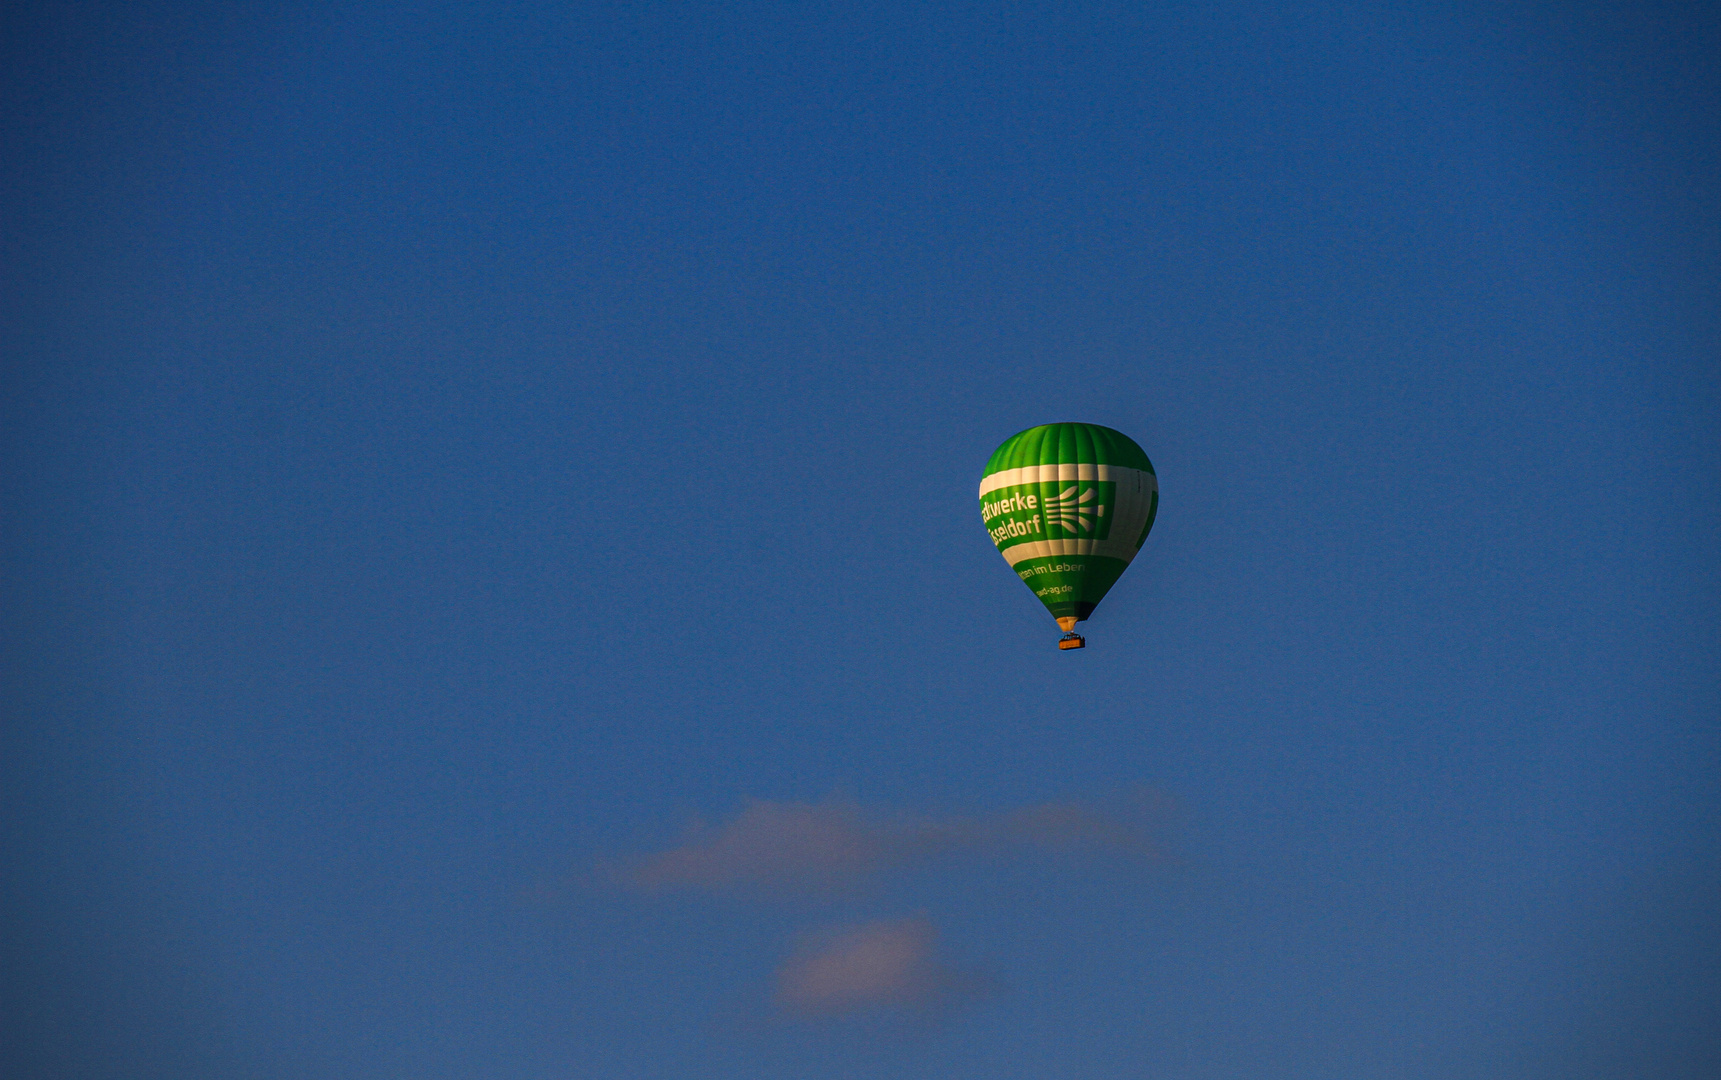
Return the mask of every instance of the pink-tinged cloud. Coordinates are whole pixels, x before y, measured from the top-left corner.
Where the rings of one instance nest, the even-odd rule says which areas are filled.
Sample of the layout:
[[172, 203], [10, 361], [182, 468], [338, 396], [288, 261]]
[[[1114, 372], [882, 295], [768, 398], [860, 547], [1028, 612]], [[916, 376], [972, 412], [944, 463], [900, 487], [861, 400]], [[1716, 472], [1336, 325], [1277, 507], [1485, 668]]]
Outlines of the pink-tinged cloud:
[[784, 963], [777, 973], [776, 1005], [786, 1010], [809, 1016], [827, 1016], [882, 1007], [921, 1010], [944, 1009], [988, 990], [989, 980], [945, 966], [936, 956], [936, 931], [926, 918], [913, 918], [894, 922], [879, 922], [853, 927], [807, 943]]
[[684, 845], [651, 856], [636, 867], [632, 876], [636, 883], [645, 887], [672, 886], [715, 888], [745, 883], [772, 885], [847, 877], [879, 867], [889, 861], [888, 839], [859, 819], [854, 810], [846, 806], [756, 802], [747, 806], [737, 818], [722, 827], [697, 827]]
[[965, 857], [1061, 851], [1102, 851], [1137, 858], [1156, 856], [1156, 848], [1140, 829], [1082, 803], [1048, 803], [982, 816], [884, 817], [843, 802], [808, 803], [753, 802], [726, 825], [696, 827], [681, 845], [638, 860], [626, 876], [632, 884], [642, 888], [815, 887], [891, 869]]

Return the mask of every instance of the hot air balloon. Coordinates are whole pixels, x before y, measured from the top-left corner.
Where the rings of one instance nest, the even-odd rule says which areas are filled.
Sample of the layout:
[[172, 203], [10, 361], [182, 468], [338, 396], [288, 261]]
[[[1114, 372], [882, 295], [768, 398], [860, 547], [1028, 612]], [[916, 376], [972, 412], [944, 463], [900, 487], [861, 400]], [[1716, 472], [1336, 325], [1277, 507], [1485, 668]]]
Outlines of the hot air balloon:
[[1150, 531], [1158, 509], [1157, 480], [1149, 458], [1133, 440], [1112, 428], [1082, 423], [1059, 423], [1030, 428], [1008, 439], [989, 458], [979, 487], [982, 518], [999, 552], [1021, 580], [1040, 598], [1064, 632], [1059, 649], [1084, 648], [1085, 640], [1074, 632], [1075, 624], [1087, 618], [1130, 563]]

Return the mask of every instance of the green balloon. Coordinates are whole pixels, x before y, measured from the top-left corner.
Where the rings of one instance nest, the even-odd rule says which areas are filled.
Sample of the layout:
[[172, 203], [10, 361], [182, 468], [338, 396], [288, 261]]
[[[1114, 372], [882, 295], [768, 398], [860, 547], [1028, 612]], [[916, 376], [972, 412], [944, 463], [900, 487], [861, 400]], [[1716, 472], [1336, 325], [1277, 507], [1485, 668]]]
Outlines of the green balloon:
[[1038, 596], [1063, 629], [1071, 632], [1076, 622], [1087, 618], [1134, 558], [1150, 531], [1158, 509], [1157, 480], [1150, 460], [1132, 439], [1110, 428], [1092, 424], [1064, 423], [1033, 427], [1006, 440], [989, 458], [979, 489], [982, 518], [997, 547], [1013, 571]]

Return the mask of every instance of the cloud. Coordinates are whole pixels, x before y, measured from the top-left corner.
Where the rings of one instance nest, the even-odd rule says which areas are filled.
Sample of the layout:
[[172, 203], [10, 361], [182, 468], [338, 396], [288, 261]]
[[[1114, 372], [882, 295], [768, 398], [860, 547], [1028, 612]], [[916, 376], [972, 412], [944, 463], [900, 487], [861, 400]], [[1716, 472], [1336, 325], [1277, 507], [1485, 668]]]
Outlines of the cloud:
[[755, 801], [728, 823], [718, 826], [695, 826], [681, 845], [638, 859], [623, 875], [635, 887], [719, 889], [747, 885], [770, 887], [816, 887], [888, 870], [959, 858], [1062, 851], [1101, 851], [1141, 858], [1157, 856], [1157, 849], [1139, 828], [1082, 802], [1046, 803], [980, 816], [911, 817], [870, 815], [849, 802], [830, 800], [817, 804]]
[[685, 844], [647, 857], [635, 867], [631, 876], [636, 884], [647, 887], [669, 886], [715, 888], [746, 883], [770, 885], [848, 877], [876, 869], [892, 861], [891, 838], [866, 824], [852, 807], [836, 804], [797, 804], [759, 801], [749, 804], [736, 819], [721, 827], [695, 826]]
[[919, 917], [893, 922], [876, 922], [848, 928], [807, 941], [778, 971], [775, 1003], [785, 1010], [809, 1016], [829, 1016], [882, 1007], [922, 1011], [946, 1009], [990, 990], [993, 983], [983, 976], [944, 965], [936, 955], [936, 931], [929, 920]]

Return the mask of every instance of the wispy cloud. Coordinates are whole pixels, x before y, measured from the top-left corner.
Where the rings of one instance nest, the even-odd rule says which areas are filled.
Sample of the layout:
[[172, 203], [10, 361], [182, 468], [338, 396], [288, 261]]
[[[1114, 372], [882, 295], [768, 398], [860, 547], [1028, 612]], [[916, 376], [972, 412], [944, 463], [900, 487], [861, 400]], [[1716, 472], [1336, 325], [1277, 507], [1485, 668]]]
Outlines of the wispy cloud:
[[772, 887], [815, 887], [886, 870], [955, 858], [1041, 851], [1102, 851], [1149, 858], [1158, 851], [1141, 829], [1083, 802], [1044, 803], [1004, 812], [967, 816], [887, 816], [867, 812], [849, 802], [832, 800], [817, 804], [755, 801], [725, 825], [694, 827], [681, 845], [637, 859], [623, 874], [635, 887], [717, 889], [749, 885]]
[[775, 1004], [788, 1011], [809, 1016], [829, 1016], [881, 1007], [939, 1012], [987, 992], [993, 985], [985, 976], [947, 966], [937, 955], [936, 930], [928, 919], [921, 917], [897, 921], [878, 922], [847, 928], [806, 941], [778, 970]]

